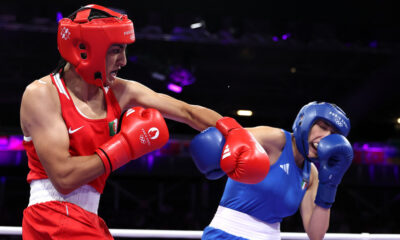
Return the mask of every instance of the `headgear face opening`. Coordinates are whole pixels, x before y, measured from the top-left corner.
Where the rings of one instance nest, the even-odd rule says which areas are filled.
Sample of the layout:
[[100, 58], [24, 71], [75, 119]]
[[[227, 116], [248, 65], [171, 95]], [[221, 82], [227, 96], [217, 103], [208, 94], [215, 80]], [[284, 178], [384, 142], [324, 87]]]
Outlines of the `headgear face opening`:
[[327, 121], [330, 124], [341, 134], [346, 137], [350, 130], [350, 121], [343, 110], [337, 106], [333, 104], [324, 102], [312, 102], [302, 107], [296, 118], [292, 127], [297, 147], [299, 151], [305, 159], [308, 159], [309, 146], [308, 141], [309, 133], [314, 123], [319, 119]]
[[[57, 39], [58, 49], [62, 57], [74, 66], [77, 72], [86, 82], [99, 86], [103, 86], [106, 80], [106, 65], [105, 61], [108, 48], [113, 44], [129, 44], [135, 42], [135, 37], [133, 23], [127, 16], [98, 5], [91, 4], [83, 7], [76, 12], [76, 16], [73, 20], [69, 18], [64, 18], [59, 21]], [[101, 12], [108, 17], [96, 18], [90, 18], [90, 14], [93, 9]]]

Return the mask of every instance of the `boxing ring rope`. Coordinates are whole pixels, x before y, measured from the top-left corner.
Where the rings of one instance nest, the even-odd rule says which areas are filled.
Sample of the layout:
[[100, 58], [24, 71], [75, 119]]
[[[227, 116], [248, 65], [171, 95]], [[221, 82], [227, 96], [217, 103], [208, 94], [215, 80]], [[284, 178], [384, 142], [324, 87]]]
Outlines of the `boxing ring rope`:
[[[126, 238], [158, 238], [181, 239], [200, 239], [201, 237], [202, 231], [182, 230], [152, 230], [130, 229], [110, 229], [111, 234], [115, 237]], [[330, 240], [347, 240], [351, 239], [358, 240], [400, 240], [400, 234], [374, 234], [366, 233], [356, 234], [334, 233], [327, 233], [323, 239]], [[282, 240], [308, 240], [306, 233], [296, 233], [282, 232], [281, 235]], [[22, 235], [22, 227], [18, 227], [0, 226], [0, 235]]]

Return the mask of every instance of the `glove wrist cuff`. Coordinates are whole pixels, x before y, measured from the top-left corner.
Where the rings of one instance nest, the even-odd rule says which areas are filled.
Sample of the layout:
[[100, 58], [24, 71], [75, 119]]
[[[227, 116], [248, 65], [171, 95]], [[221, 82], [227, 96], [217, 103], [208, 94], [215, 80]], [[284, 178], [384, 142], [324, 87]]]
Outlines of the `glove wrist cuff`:
[[98, 155], [102, 162], [104, 167], [106, 177], [107, 176], [109, 176], [111, 172], [112, 167], [111, 164], [110, 160], [108, 156], [104, 151], [103, 149], [99, 148], [97, 149], [96, 149], [95, 153]]
[[230, 117], [224, 117], [220, 119], [219, 119], [216, 124], [216, 128], [226, 137], [231, 130], [237, 128], [242, 128], [242, 126], [234, 119]]
[[337, 190], [337, 185], [327, 184], [319, 183], [319, 184], [315, 201], [316, 205], [317, 205], [324, 208], [331, 208], [335, 200], [335, 198]]
[[122, 166], [128, 162], [132, 159], [132, 155], [129, 144], [126, 141], [120, 134], [117, 134], [107, 142], [100, 146], [96, 151], [102, 160], [105, 167], [106, 172], [110, 172], [114, 171]]

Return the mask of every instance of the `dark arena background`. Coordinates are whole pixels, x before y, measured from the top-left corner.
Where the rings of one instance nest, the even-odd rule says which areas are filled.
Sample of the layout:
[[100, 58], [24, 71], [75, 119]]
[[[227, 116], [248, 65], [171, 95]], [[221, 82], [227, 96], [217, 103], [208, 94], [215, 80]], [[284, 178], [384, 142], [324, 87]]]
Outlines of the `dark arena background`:
[[[137, 41], [127, 48], [128, 65], [119, 72], [120, 77], [140, 82], [153, 89], [190, 103], [210, 107], [225, 116], [235, 117], [244, 127], [266, 125], [291, 130], [292, 124], [301, 106], [313, 100], [333, 102], [341, 106], [351, 119], [352, 129], [348, 137], [354, 148], [354, 160], [338, 189], [336, 200], [332, 208], [329, 233], [400, 233], [400, 96], [399, 92], [400, 68], [400, 15], [394, 1], [323, 1], [315, 2], [295, 1], [165, 1], [158, 0], [94, 2], [69, 0], [71, 1], [1, 1], [0, 6], [0, 64], [1, 68], [0, 109], [0, 226], [21, 226], [23, 209], [28, 205], [29, 194], [27, 158], [22, 146], [22, 134], [19, 121], [19, 110], [23, 91], [29, 83], [48, 74], [55, 68], [59, 58], [56, 41], [57, 20], [68, 15], [80, 7], [89, 3], [97, 3], [127, 13], [134, 23]], [[208, 180], [196, 169], [188, 150], [190, 141], [197, 132], [184, 124], [167, 120], [171, 136], [168, 144], [161, 149], [146, 155], [113, 173], [108, 181], [100, 202], [99, 214], [111, 228], [133, 229], [202, 230], [212, 219], [223, 191], [226, 179]], [[304, 232], [299, 211], [294, 216], [286, 218], [281, 225], [282, 232]], [[252, 111], [252, 116], [237, 116], [239, 109]], [[20, 236], [0, 235], [0, 239], [20, 239]]]

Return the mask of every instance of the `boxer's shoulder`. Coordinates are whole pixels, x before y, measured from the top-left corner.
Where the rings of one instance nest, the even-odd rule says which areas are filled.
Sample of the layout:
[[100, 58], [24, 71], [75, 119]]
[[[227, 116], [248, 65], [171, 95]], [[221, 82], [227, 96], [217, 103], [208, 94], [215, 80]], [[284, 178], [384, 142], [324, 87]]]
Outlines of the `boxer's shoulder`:
[[41, 78], [33, 81], [26, 87], [25, 92], [32, 94], [36, 94], [39, 95], [43, 94], [45, 95], [50, 93], [51, 92], [56, 90], [53, 84], [52, 83], [51, 77], [48, 75], [46, 76]]
[[59, 101], [57, 91], [55, 87], [52, 83], [50, 76], [47, 76], [42, 78], [35, 80], [28, 85], [25, 90], [23, 96], [22, 102], [26, 104], [32, 104], [47, 105], [48, 103], [55, 104], [59, 104]]
[[281, 151], [285, 145], [286, 141], [285, 133], [281, 130], [283, 129], [267, 126], [257, 126], [259, 127], [247, 128], [252, 134], [268, 153], [277, 151]]

